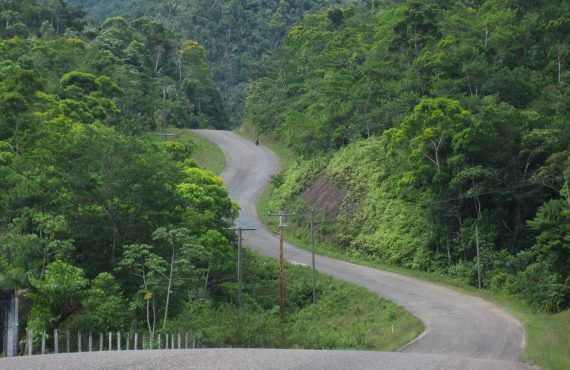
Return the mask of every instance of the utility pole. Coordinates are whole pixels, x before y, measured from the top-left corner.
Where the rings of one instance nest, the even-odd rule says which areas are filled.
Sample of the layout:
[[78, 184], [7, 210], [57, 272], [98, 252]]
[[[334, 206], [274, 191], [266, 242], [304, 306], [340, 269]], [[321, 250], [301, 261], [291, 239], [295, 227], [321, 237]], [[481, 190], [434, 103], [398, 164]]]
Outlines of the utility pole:
[[478, 281], [478, 288], [481, 289], [481, 275], [480, 256], [479, 236], [478, 230], [478, 226], [476, 223], [476, 241], [477, 257], [477, 261]]
[[284, 230], [286, 226], [285, 217], [294, 215], [294, 213], [284, 213], [282, 210], [278, 213], [268, 213], [269, 216], [278, 216], [280, 221], [279, 227], [280, 231], [280, 274], [279, 279], [280, 301], [280, 319], [282, 331], [285, 318], [285, 299], [284, 276]]
[[316, 302], [316, 276], [315, 255], [315, 251], [314, 230], [314, 210], [315, 209], [311, 208], [310, 213], [310, 222], [311, 234], [312, 256], [312, 292], [313, 304], [317, 303]]
[[320, 223], [327, 222], [326, 218], [317, 221], [314, 217], [315, 215], [315, 209], [311, 208], [308, 213], [310, 225], [311, 239], [312, 261], [312, 295], [313, 301], [312, 299], [313, 304], [316, 303], [317, 299], [316, 287], [317, 287], [316, 281], [317, 277], [316, 272], [316, 266], [315, 235], [314, 237], [315, 229], [314, 231], [315, 224]]
[[257, 229], [253, 228], [232, 227], [230, 228], [224, 228], [224, 230], [229, 230], [236, 231], [238, 240], [237, 239], [238, 251], [237, 271], [238, 287], [238, 306], [241, 311], [243, 303], [242, 287], [243, 283], [242, 276], [242, 231], [254, 231]]

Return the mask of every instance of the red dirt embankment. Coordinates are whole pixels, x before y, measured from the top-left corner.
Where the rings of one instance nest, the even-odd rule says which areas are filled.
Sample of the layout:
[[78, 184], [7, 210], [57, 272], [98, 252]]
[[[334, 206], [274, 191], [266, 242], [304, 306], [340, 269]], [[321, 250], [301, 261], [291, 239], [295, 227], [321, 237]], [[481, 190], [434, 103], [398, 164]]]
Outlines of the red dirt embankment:
[[314, 208], [326, 210], [331, 218], [336, 218], [338, 215], [343, 202], [347, 194], [343, 190], [339, 189], [333, 185], [329, 178], [321, 176], [303, 193], [302, 197], [307, 204]]

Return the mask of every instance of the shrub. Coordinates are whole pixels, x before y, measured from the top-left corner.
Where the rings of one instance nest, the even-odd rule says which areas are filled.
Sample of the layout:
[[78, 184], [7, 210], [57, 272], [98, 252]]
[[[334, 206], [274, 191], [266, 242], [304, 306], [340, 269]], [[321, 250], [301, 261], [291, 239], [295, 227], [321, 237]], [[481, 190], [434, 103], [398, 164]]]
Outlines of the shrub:
[[508, 286], [509, 291], [526, 301], [534, 310], [552, 312], [560, 311], [569, 302], [570, 288], [567, 284], [562, 282], [558, 275], [548, 270], [547, 266], [541, 263], [534, 263], [527, 267], [522, 273], [518, 274], [512, 284]]

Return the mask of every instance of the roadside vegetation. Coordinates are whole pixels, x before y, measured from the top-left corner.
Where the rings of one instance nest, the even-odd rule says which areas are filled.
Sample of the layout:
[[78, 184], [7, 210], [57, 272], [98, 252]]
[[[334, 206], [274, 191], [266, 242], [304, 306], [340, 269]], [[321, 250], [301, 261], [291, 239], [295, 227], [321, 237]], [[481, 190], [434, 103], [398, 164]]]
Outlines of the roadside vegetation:
[[281, 333], [278, 308], [277, 267], [275, 261], [246, 253], [245, 273], [245, 303], [243, 311], [237, 310], [236, 253], [232, 232], [223, 230], [233, 224], [237, 211], [219, 177], [225, 162], [222, 151], [189, 130], [196, 127], [221, 128], [228, 124], [221, 98], [213, 84], [203, 46], [194, 41], [178, 37], [161, 22], [148, 16], [128, 21], [118, 16], [87, 27], [81, 10], [61, 1], [26, 0], [17, 2], [0, 0], [0, 239], [0, 304], [7, 305], [19, 299], [19, 341], [28, 344], [28, 329], [35, 333], [36, 348], [40, 345], [37, 333], [46, 332], [49, 353], [54, 329], [64, 332], [137, 332], [149, 336], [180, 328], [190, 329], [207, 346], [246, 346], [313, 348], [393, 349], [421, 333], [422, 325], [407, 312], [362, 289], [320, 276], [319, 303], [312, 304], [308, 269], [287, 265], [287, 320]]
[[[478, 289], [460, 277], [439, 272], [431, 272], [411, 269], [387, 263], [384, 259], [348, 250], [340, 249], [328, 235], [335, 233], [336, 227], [334, 219], [327, 223], [317, 224], [316, 242], [314, 246], [317, 254], [358, 264], [437, 283], [493, 302], [504, 308], [520, 320], [524, 326], [527, 343], [523, 356], [524, 361], [541, 366], [541, 368], [554, 370], [570, 368], [570, 358], [567, 353], [570, 346], [570, 309], [557, 313], [547, 313], [534, 309], [519, 298], [500, 290], [492, 289]], [[307, 219], [296, 218], [294, 222], [290, 223], [286, 233], [286, 239], [294, 245], [307, 250], [312, 250], [313, 246], [310, 239], [310, 230]], [[274, 192], [276, 187], [271, 183], [260, 196], [257, 206], [258, 213], [263, 222], [274, 232], [278, 234], [278, 221], [273, 217], [266, 216], [269, 211], [275, 211]], [[281, 157], [285, 155], [283, 171], [286, 173], [294, 161], [293, 153], [283, 145], [272, 139], [266, 138], [271, 141], [270, 147]], [[298, 200], [298, 204], [305, 210], [308, 206]], [[320, 214], [316, 218], [324, 216]]]
[[[403, 309], [362, 288], [318, 274], [317, 304], [312, 304], [311, 270], [303, 266], [285, 265], [286, 302], [286, 321], [282, 328], [279, 319], [278, 286], [278, 261], [258, 255], [248, 250], [244, 256], [244, 305], [242, 311], [232, 301], [220, 304], [210, 300], [198, 299], [189, 302], [182, 313], [167, 326], [173, 330], [186, 330], [196, 333], [202, 342], [208, 347], [285, 348], [374, 350], [390, 351], [395, 350], [412, 340], [423, 331], [423, 325], [418, 319]], [[227, 282], [226, 289], [235, 293], [235, 283]]]
[[570, 307], [570, 175], [569, 76], [564, 61], [570, 44], [567, 1], [519, 2], [489, 0], [476, 3], [461, 0], [444, 3], [411, 1], [396, 5], [377, 1], [369, 12], [353, 7], [306, 14], [304, 21], [291, 30], [258, 78], [248, 87], [247, 122], [254, 123], [257, 132], [278, 138], [295, 153], [297, 161], [288, 171], [274, 178], [273, 207], [299, 211], [305, 206], [297, 201], [318, 180], [326, 180], [331, 187], [344, 193], [333, 233], [327, 234], [339, 248], [350, 253], [365, 255], [407, 268], [453, 275], [473, 285], [478, 284], [477, 255], [481, 261], [481, 285], [517, 296], [538, 310], [557, 312]]
[[[246, 119], [255, 135], [269, 135], [293, 152], [294, 162], [272, 180], [272, 188], [263, 195], [259, 213], [262, 218], [268, 209], [306, 214], [312, 207], [317, 209], [316, 236], [322, 253], [439, 280], [468, 289], [481, 286], [480, 293], [498, 299], [527, 324], [529, 340], [525, 359], [551, 369], [567, 369], [570, 296], [570, 78], [567, 61], [570, 48], [569, 2], [563, 1], [408, 1], [402, 2], [374, 1], [370, 10], [349, 7], [305, 14], [304, 21], [292, 28], [255, 81], [247, 88]], [[289, 232], [292, 241], [308, 248], [307, 241], [293, 239], [308, 234], [308, 219], [291, 218]]]
[[[223, 153], [218, 147], [208, 140], [192, 132], [192, 129], [184, 128], [177, 128], [171, 127], [166, 130], [167, 135], [168, 134], [173, 136], [167, 136], [166, 141], [181, 143], [189, 150], [190, 156], [196, 163], [199, 167], [212, 172], [217, 175], [220, 175], [225, 166], [225, 157]], [[157, 141], [164, 141], [158, 134]]]

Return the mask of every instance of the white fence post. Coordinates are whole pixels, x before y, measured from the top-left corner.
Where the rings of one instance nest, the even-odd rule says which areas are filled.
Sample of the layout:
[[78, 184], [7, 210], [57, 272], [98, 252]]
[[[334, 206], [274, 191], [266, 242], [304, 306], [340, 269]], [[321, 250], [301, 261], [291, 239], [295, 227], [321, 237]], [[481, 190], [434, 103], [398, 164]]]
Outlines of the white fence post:
[[29, 338], [29, 344], [28, 353], [31, 357], [33, 354], [33, 330], [29, 330], [29, 335], [28, 340]]
[[54, 329], [54, 353], [57, 354], [59, 353], [59, 342], [58, 329]]
[[46, 333], [44, 329], [42, 332], [41, 350], [41, 354], [44, 355], [46, 351]]

